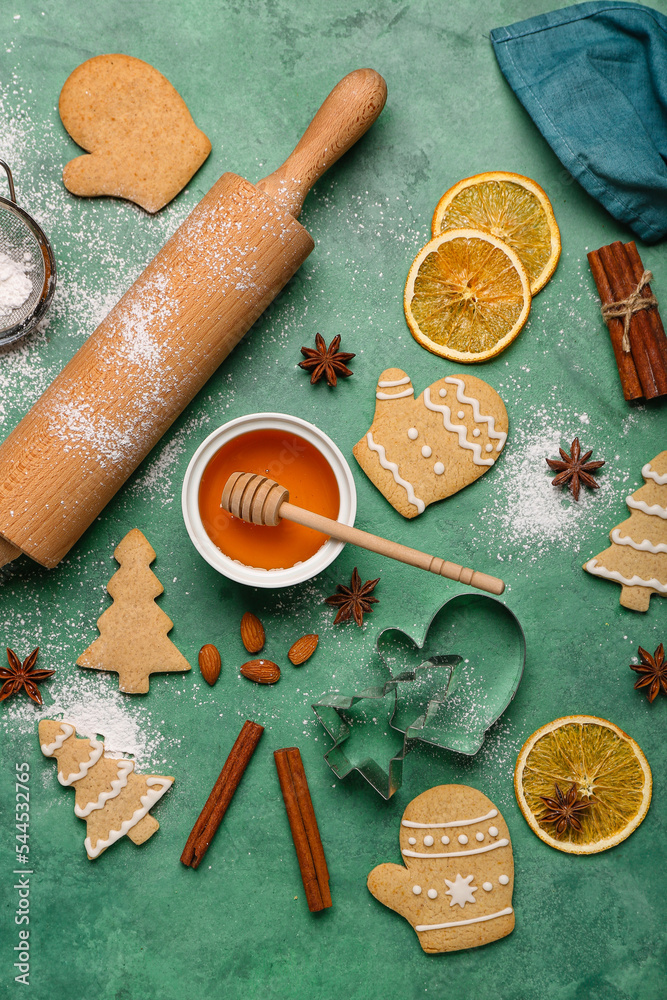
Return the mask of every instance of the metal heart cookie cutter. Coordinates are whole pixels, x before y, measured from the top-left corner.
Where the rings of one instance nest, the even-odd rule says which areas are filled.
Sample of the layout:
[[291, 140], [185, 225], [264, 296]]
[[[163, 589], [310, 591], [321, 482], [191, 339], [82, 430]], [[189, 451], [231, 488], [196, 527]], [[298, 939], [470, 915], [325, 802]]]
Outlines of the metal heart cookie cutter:
[[[487, 596], [461, 594], [444, 603], [429, 622], [421, 646], [399, 628], [384, 629], [377, 638], [376, 649], [391, 678], [382, 685], [350, 694], [332, 692], [311, 706], [335, 744], [323, 757], [340, 780], [355, 770], [386, 800], [401, 786], [404, 759], [417, 740], [472, 757], [482, 746], [487, 731], [506, 709], [520, 684], [525, 661], [525, 636], [517, 617], [502, 603]], [[377, 726], [378, 715], [388, 719], [390, 728], [403, 737], [400, 749], [390, 757], [386, 770], [376, 754], [362, 749], [358, 754], [343, 746], [354, 730], [370, 724]]]

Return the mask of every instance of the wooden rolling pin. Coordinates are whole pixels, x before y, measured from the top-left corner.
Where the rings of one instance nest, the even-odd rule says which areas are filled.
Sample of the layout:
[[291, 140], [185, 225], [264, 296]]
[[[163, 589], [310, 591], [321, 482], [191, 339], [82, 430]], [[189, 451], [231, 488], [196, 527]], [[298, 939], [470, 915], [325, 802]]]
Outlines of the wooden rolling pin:
[[283, 519], [311, 528], [343, 541], [496, 595], [502, 594], [506, 586], [502, 580], [369, 533], [289, 503], [289, 492], [278, 483], [265, 477], [251, 473], [235, 472], [227, 479], [222, 495], [221, 506], [234, 516], [258, 525], [276, 526]]
[[349, 74], [330, 93], [295, 149], [282, 166], [256, 186], [231, 172], [223, 175], [0, 447], [0, 566], [24, 552], [46, 567], [56, 566], [309, 255], [315, 242], [295, 218], [310, 187], [374, 123], [386, 101], [386, 85], [379, 73], [364, 68]]

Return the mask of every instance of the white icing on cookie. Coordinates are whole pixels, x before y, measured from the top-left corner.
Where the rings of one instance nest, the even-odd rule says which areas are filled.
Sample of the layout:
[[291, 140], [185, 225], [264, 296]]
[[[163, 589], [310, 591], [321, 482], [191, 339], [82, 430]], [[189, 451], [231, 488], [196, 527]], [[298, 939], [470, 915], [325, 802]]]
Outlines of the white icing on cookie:
[[498, 880], [501, 885], [507, 885], [509, 882], [509, 877], [505, 874], [501, 874], [503, 875], [500, 875]]
[[380, 380], [378, 383], [378, 387], [383, 388], [394, 387], [407, 384], [410, 382], [410, 377], [406, 375], [403, 378], [395, 380]]
[[[173, 779], [148, 776], [146, 781], [149, 791], [140, 797], [141, 807], [136, 810], [130, 819], [124, 821], [119, 830], [111, 830], [106, 840], [98, 839], [94, 848], [90, 837], [86, 837], [84, 844], [90, 858], [95, 858], [104, 850], [123, 836], [143, 818], [173, 783]], [[151, 790], [150, 786], [156, 786], [155, 790]]]
[[415, 895], [420, 895], [422, 891], [422, 887], [418, 885], [414, 885], [412, 890]]
[[74, 727], [66, 723], [61, 723], [61, 731], [52, 743], [41, 745], [41, 750], [44, 755], [48, 756], [52, 756], [54, 752], [60, 748], [64, 743], [74, 732]]
[[476, 834], [476, 839], [479, 843], [484, 841], [484, 835], [481, 831]]
[[389, 400], [403, 398], [414, 394], [414, 388], [412, 387], [401, 392], [393, 394], [385, 393], [378, 391], [376, 393], [376, 398], [380, 400]]
[[451, 412], [449, 408], [446, 404], [437, 404], [432, 402], [430, 395], [430, 386], [424, 390], [423, 399], [425, 404], [428, 409], [442, 413], [444, 426], [449, 431], [457, 434], [460, 447], [473, 452], [473, 462], [477, 465], [490, 466], [494, 464], [494, 458], [485, 459], [481, 459], [481, 445], [472, 443], [467, 440], [467, 428], [463, 425], [458, 425], [451, 422]]
[[508, 846], [510, 840], [503, 838], [493, 843], [483, 847], [463, 851], [459, 851], [444, 853], [420, 853], [406, 849], [402, 849], [401, 853], [405, 856], [419, 858], [438, 858], [459, 857], [479, 854], [488, 852], [498, 848]]
[[474, 876], [470, 875], [464, 878], [458, 873], [454, 882], [451, 881], [445, 877], [445, 882], [448, 887], [446, 894], [451, 897], [450, 906], [458, 905], [462, 908], [468, 903], [476, 903], [474, 892], [478, 890], [476, 886], [471, 885]]
[[445, 470], [444, 464], [441, 462], [435, 462], [433, 469], [434, 473], [439, 476], [443, 474]]
[[485, 416], [481, 414], [478, 400], [473, 397], [465, 396], [465, 384], [462, 379], [454, 377], [446, 377], [445, 381], [449, 383], [457, 385], [457, 398], [459, 402], [468, 404], [472, 406], [474, 419], [478, 424], [483, 422], [488, 424], [488, 437], [499, 440], [495, 450], [500, 451], [504, 445], [507, 438], [507, 433], [495, 431], [495, 419], [491, 416]]
[[441, 841], [444, 845], [448, 845], [450, 842], [450, 838], [446, 835], [445, 835], [441, 838]]
[[432, 823], [422, 823], [410, 820], [402, 819], [401, 825], [409, 828], [418, 829], [439, 829], [452, 828], [477, 824], [496, 817], [498, 813], [497, 809], [493, 808], [488, 813], [483, 816], [460, 820]]
[[636, 575], [631, 578], [624, 577], [621, 573], [615, 570], [609, 570], [604, 567], [598, 565], [596, 557], [585, 563], [585, 568], [588, 572], [606, 579], [615, 581], [627, 586], [639, 586], [653, 589], [660, 593], [667, 593], [667, 585], [654, 578], [646, 580]]
[[493, 826], [489, 827], [489, 835], [495, 838], [498, 837], [499, 832], [497, 827]]
[[415, 845], [416, 843], [416, 838], [414, 837], [410, 837], [408, 841], [410, 845]]
[[432, 888], [427, 891], [428, 898], [432, 899], [436, 899], [438, 895], [438, 893], [436, 889]]
[[410, 440], [415, 440], [418, 436], [418, 432], [417, 428], [412, 427], [407, 430], [407, 435]]
[[464, 411], [460, 410], [457, 414], [458, 419], [463, 420], [465, 416], [465, 415]]
[[424, 458], [428, 458], [432, 455], [432, 450], [430, 446], [426, 445], [424, 445], [421, 449], [421, 453]]
[[434, 842], [434, 840], [433, 836], [429, 835], [428, 835], [424, 837], [424, 845], [428, 847], [432, 846]]
[[447, 393], [447, 391], [445, 388], [441, 388], [439, 391], [439, 396], [442, 398], [446, 397]]
[[128, 784], [128, 776], [132, 771], [134, 767], [134, 761], [125, 759], [118, 759], [118, 777], [111, 780], [111, 791], [102, 791], [97, 800], [89, 803], [83, 808], [75, 804], [74, 810], [76, 815], [83, 819], [95, 810], [103, 808], [106, 802], [120, 794], [120, 791]]
[[458, 842], [462, 845], [464, 845], [468, 843], [468, 839], [467, 835], [463, 834], [462, 834], [458, 836]]
[[628, 536], [621, 536], [619, 528], [614, 528], [611, 534], [611, 539], [615, 544], [629, 546], [638, 551], [648, 551], [655, 554], [662, 553], [667, 553], [667, 543], [661, 543], [653, 544], [650, 540], [645, 539], [640, 543], [638, 543]]
[[413, 485], [399, 476], [398, 465], [392, 462], [387, 459], [385, 449], [383, 445], [375, 443], [371, 431], [367, 432], [367, 442], [369, 449], [377, 453], [381, 466], [386, 470], [391, 472], [396, 483], [401, 486], [406, 490], [409, 502], [417, 507], [418, 512], [421, 513], [425, 510], [425, 503], [415, 495]]
[[489, 914], [479, 917], [450, 922], [431, 925], [416, 925], [414, 929], [418, 932], [423, 932], [433, 930], [445, 929], [451, 927], [466, 925], [485, 921], [513, 913], [512, 907], [507, 907], [495, 913]]
[[663, 485], [667, 484], [667, 473], [661, 475], [652, 470], [650, 463], [646, 463], [642, 470], [641, 469], [642, 475], [645, 479], [651, 479], [659, 485]]
[[487, 892], [488, 892], [492, 891], [493, 887], [492, 883], [487, 881], [483, 883], [482, 888]]
[[645, 501], [639, 500], [635, 500], [633, 496], [627, 496], [626, 501], [627, 505], [631, 508], [639, 510], [649, 515], [657, 516], [664, 519], [667, 519], [667, 509], [664, 508], [656, 504], [654, 505], [648, 505]]
[[102, 755], [104, 748], [104, 743], [90, 738], [90, 756], [88, 760], [81, 763], [81, 769], [77, 772], [64, 777], [59, 771], [58, 776], [59, 782], [64, 786], [68, 786], [85, 776], [89, 769], [95, 765]]

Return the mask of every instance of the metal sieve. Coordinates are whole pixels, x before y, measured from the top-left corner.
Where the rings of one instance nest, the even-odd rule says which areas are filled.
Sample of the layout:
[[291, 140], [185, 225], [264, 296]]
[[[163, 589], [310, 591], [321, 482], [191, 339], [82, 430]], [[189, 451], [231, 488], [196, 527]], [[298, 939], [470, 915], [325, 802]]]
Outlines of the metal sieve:
[[0, 252], [22, 266], [32, 286], [29, 296], [21, 305], [6, 312], [0, 312], [0, 347], [18, 340], [33, 329], [45, 313], [52, 299], [56, 284], [56, 265], [51, 247], [43, 231], [31, 216], [17, 205], [12, 173], [7, 163], [0, 159], [0, 163], [7, 176], [10, 199], [0, 197]]

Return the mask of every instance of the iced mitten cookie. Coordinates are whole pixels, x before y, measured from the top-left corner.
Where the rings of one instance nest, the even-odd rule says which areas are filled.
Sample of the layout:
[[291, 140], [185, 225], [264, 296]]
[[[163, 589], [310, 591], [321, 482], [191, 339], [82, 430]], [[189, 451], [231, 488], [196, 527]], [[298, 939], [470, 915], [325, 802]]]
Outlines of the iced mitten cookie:
[[104, 756], [104, 744], [96, 739], [78, 738], [73, 725], [52, 720], [42, 720], [39, 724], [39, 737], [42, 753], [58, 760], [58, 781], [65, 786], [73, 786], [75, 791], [75, 814], [87, 822], [87, 835], [84, 842], [89, 859], [93, 860], [125, 834], [137, 845], [144, 843], [159, 828], [159, 824], [148, 812], [172, 785], [174, 777], [138, 774], [134, 769], [134, 760], [112, 758]]
[[611, 546], [584, 564], [584, 569], [591, 574], [622, 584], [620, 602], [624, 607], [643, 612], [648, 611], [651, 595], [667, 596], [667, 451], [663, 451], [643, 466], [641, 471], [646, 484], [625, 499], [631, 516], [613, 529], [610, 534]]
[[168, 203], [188, 182], [209, 155], [211, 145], [206, 135], [197, 128], [184, 101], [168, 80], [148, 63], [127, 55], [111, 54], [93, 57], [75, 69], [64, 84], [59, 101], [59, 111], [64, 125], [71, 137], [89, 153], [73, 159], [64, 167], [63, 178], [66, 188], [74, 194], [82, 196], [109, 195], [129, 199], [153, 214]]
[[493, 466], [506, 441], [508, 428], [507, 411], [501, 398], [487, 383], [469, 374], [445, 377], [433, 383], [416, 400], [410, 378], [401, 369], [391, 368], [382, 372], [377, 385], [375, 415], [370, 429], [353, 449], [355, 457], [366, 474], [397, 511], [407, 518], [416, 517], [431, 503], [450, 496], [476, 480]]
[[405, 866], [384, 863], [372, 870], [367, 881], [369, 890], [380, 902], [404, 916], [416, 931], [423, 950], [428, 953], [453, 951], [487, 944], [510, 934], [515, 924], [512, 905], [513, 877], [513, 857], [508, 828], [499, 811], [484, 794], [466, 785], [441, 785], [428, 790], [410, 802], [401, 818], [400, 845]]

